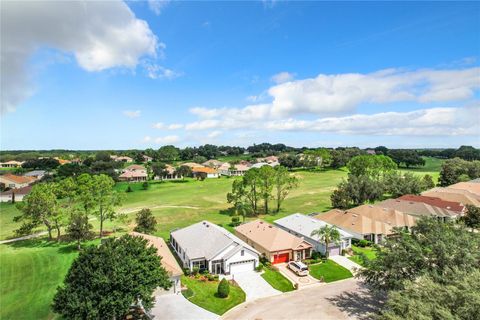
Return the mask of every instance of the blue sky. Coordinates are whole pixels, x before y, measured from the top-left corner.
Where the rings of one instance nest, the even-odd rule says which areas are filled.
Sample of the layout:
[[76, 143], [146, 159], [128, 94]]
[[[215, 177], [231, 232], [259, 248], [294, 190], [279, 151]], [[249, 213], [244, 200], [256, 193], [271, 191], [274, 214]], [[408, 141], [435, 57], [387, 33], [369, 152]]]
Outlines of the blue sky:
[[296, 146], [324, 146], [455, 147], [464, 144], [480, 146], [480, 117], [479, 100], [480, 78], [480, 5], [476, 3], [324, 2], [136, 2], [111, 2], [98, 3], [73, 2], [55, 7], [49, 2], [34, 4], [9, 4], [2, 7], [2, 86], [1, 149], [98, 149], [157, 148], [165, 144], [184, 146], [208, 143], [246, 146], [262, 142], [283, 143]]

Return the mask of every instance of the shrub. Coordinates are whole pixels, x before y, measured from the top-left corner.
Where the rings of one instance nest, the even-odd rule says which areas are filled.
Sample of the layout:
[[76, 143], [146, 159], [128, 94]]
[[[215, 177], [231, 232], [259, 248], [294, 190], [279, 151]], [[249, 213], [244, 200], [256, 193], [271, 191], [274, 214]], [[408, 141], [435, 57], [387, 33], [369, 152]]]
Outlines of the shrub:
[[264, 264], [260, 264], [254, 269], [258, 272], [261, 272], [262, 271], [264, 266], [262, 265]]
[[191, 270], [188, 268], [184, 268], [183, 271], [186, 276], [189, 276], [191, 274]]
[[192, 270], [191, 274], [195, 276], [198, 275], [199, 271], [199, 268], [197, 267], [193, 267]]
[[225, 278], [221, 280], [218, 286], [217, 293], [220, 298], [227, 298], [229, 294], [230, 290], [230, 286], [227, 280]]
[[268, 258], [264, 255], [262, 255], [259, 260], [261, 261], [259, 262], [265, 265], [269, 262]]
[[214, 281], [215, 279], [214, 275], [210, 274], [209, 275], [208, 273], [207, 278], [209, 281]]
[[182, 291], [183, 296], [187, 299], [188, 299], [194, 295], [194, 293], [192, 289], [188, 288], [187, 289]]
[[208, 270], [206, 269], [202, 269], [204, 270], [200, 270], [200, 274], [204, 275], [208, 275]]
[[126, 190], [127, 193], [132, 192], [133, 192], [133, 190], [129, 184]]
[[142, 185], [143, 190], [147, 190], [149, 187], [149, 183], [148, 182], [144, 182]]
[[235, 216], [231, 218], [231, 221], [230, 226], [235, 227], [240, 225], [241, 224], [240, 220], [238, 216]]
[[359, 247], [366, 247], [371, 245], [371, 242], [367, 240], [363, 239], [359, 241], [358, 244]]
[[219, 280], [219, 275], [214, 275], [214, 280], [217, 281]]

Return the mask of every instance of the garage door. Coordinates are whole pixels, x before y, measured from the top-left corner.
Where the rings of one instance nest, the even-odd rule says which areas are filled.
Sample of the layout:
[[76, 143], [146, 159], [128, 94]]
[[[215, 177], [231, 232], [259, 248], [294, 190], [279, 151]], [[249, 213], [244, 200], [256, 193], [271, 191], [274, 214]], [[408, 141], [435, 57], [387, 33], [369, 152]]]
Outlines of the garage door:
[[329, 254], [330, 256], [339, 255], [340, 253], [340, 246], [332, 246], [334, 247], [329, 247]]
[[243, 261], [230, 263], [230, 274], [240, 273], [242, 272], [253, 271], [254, 269], [255, 260], [245, 260], [247, 261]]
[[289, 253], [286, 253], [282, 254], [274, 255], [273, 265], [274, 264], [283, 263], [285, 263], [289, 261]]

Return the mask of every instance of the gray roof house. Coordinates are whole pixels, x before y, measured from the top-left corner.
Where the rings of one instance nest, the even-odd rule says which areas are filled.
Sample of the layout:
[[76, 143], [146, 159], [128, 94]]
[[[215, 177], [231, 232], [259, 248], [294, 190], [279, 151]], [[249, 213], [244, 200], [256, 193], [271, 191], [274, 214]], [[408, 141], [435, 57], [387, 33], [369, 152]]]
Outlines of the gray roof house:
[[259, 252], [234, 235], [222, 228], [214, 224], [207, 221], [202, 221], [187, 227], [173, 231], [170, 235], [170, 244], [182, 262], [184, 268], [188, 268], [191, 270], [195, 267], [202, 269], [207, 269], [210, 273], [217, 274], [225, 274], [229, 275], [247, 271], [252, 271], [259, 263]]
[[[315, 230], [317, 230], [326, 225], [333, 226], [323, 221], [298, 213], [296, 213], [274, 221], [275, 225], [296, 236], [302, 238], [307, 242], [311, 244], [315, 250], [325, 255], [326, 251], [324, 242], [320, 240], [318, 236], [311, 236], [311, 233]], [[340, 243], [330, 243], [328, 250], [330, 256], [341, 254], [342, 249], [350, 248], [351, 244], [351, 238], [354, 236], [343, 229], [337, 228], [340, 233]]]

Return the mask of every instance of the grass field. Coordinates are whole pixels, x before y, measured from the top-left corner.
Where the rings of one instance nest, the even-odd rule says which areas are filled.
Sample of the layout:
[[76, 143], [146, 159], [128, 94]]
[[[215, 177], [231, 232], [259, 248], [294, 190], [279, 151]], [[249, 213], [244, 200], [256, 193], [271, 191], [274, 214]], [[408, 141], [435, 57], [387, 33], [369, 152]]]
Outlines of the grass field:
[[182, 276], [182, 284], [186, 286], [193, 292], [192, 296], [186, 298], [193, 303], [207, 310], [220, 315], [224, 314], [227, 311], [237, 305], [245, 301], [246, 297], [245, 292], [240, 287], [236, 286], [230, 285], [230, 295], [226, 298], [217, 297], [217, 290], [219, 282], [217, 281], [208, 281], [204, 282], [194, 279], [188, 277]]
[[327, 283], [340, 280], [349, 278], [353, 276], [350, 271], [331, 260], [327, 260], [319, 264], [310, 265], [309, 269], [310, 271], [310, 275], [317, 279], [325, 281]]
[[295, 290], [291, 282], [280, 273], [280, 272], [272, 270], [268, 268], [264, 268], [264, 272], [261, 276], [274, 288], [282, 292], [286, 292]]
[[405, 172], [411, 172], [422, 176], [426, 174], [428, 174], [432, 176], [435, 183], [439, 182], [438, 181], [439, 175], [441, 168], [442, 165], [445, 160], [436, 158], [428, 157], [422, 157], [425, 161], [425, 166], [419, 167], [414, 167], [406, 169], [407, 168], [400, 168], [400, 171]]
[[364, 248], [352, 245], [352, 250], [356, 254], [352, 256], [347, 258], [354, 262], [361, 265], [365, 265], [361, 257], [362, 253], [368, 260], [373, 260], [376, 258], [376, 254], [375, 250], [371, 247], [364, 247]]

